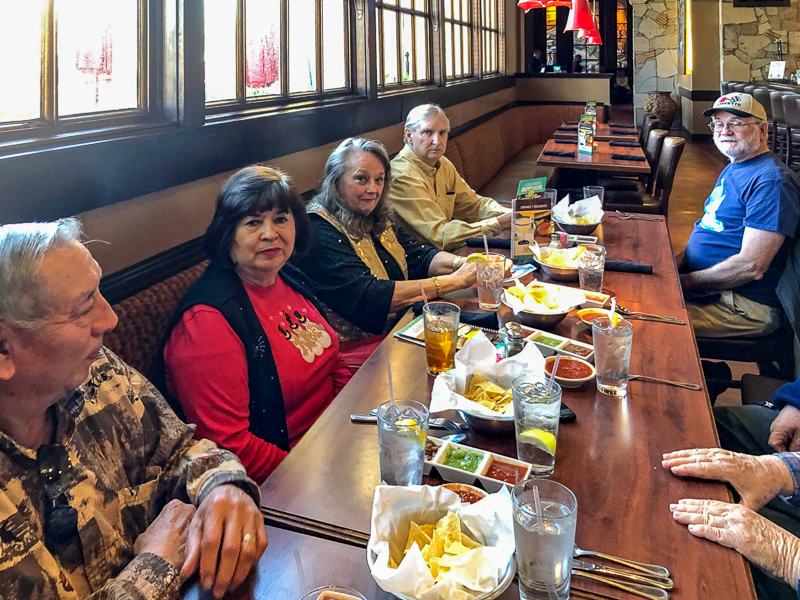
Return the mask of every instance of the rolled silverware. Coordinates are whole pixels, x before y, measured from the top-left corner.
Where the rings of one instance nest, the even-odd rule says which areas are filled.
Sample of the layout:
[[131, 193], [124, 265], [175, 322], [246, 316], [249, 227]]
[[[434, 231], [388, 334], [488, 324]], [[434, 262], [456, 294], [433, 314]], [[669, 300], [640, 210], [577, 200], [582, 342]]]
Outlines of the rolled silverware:
[[691, 390], [698, 391], [702, 389], [700, 385], [691, 383], [679, 382], [643, 375], [629, 374], [628, 381], [637, 379], [656, 383], [660, 383], [673, 386]]
[[588, 571], [597, 574], [626, 579], [633, 582], [652, 586], [667, 590], [673, 589], [675, 583], [670, 578], [658, 576], [653, 574], [609, 567], [592, 563], [578, 559], [573, 559], [572, 567], [584, 571]]
[[657, 576], [666, 577], [670, 577], [670, 572], [666, 567], [639, 562], [610, 555], [601, 552], [581, 549], [574, 545], [573, 558], [579, 558], [585, 556], [590, 556], [595, 557], [626, 566], [629, 568], [647, 573], [651, 573]]
[[666, 590], [650, 585], [624, 582], [597, 575], [593, 573], [577, 569], [572, 569], [572, 575], [594, 580], [604, 584], [650, 600], [669, 600], [669, 594]]

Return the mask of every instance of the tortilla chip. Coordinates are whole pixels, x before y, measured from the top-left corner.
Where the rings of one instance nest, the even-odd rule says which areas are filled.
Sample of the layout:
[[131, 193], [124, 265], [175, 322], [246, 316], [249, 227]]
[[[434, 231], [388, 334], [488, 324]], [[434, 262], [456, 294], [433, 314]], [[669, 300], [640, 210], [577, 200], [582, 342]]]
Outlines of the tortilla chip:
[[[459, 541], [454, 541], [445, 548], [446, 554], [454, 555], [458, 555], [463, 554], [471, 550]], [[464, 536], [463, 532], [461, 536]]]
[[468, 537], [467, 535], [462, 533], [461, 536], [460, 542], [465, 548], [472, 549], [477, 548], [482, 546], [482, 545]]
[[389, 558], [389, 564], [388, 562], [389, 567], [393, 569], [397, 569], [398, 568], [398, 564], [390, 557]]
[[426, 534], [416, 523], [412, 521], [410, 527], [407, 543], [404, 552], [408, 551], [414, 542], [418, 543], [419, 548], [422, 548], [431, 542], [431, 537]]

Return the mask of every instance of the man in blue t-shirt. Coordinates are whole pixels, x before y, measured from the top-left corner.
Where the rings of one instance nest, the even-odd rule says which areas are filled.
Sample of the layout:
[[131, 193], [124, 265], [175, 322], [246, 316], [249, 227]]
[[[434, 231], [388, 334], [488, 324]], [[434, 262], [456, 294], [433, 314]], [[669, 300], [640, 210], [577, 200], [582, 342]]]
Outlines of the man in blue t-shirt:
[[768, 127], [765, 109], [749, 94], [735, 93], [718, 98], [712, 108], [703, 112], [704, 116], [712, 116], [711, 127], [717, 149], [730, 159], [730, 163], [722, 172], [705, 205], [705, 214], [696, 224], [685, 249], [680, 278], [692, 324], [697, 334], [705, 337], [762, 336], [773, 332], [780, 324], [780, 306], [775, 289], [785, 265], [788, 251], [800, 218], [800, 180], [767, 146]]

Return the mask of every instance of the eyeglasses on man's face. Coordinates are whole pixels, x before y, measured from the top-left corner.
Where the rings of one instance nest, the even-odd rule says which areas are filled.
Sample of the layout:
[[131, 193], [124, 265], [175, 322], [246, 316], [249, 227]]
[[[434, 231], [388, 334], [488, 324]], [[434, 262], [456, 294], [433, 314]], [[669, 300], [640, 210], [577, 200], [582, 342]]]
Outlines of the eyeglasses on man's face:
[[746, 122], [735, 120], [727, 122], [712, 120], [713, 121], [707, 125], [712, 132], [719, 132], [724, 130], [726, 126], [732, 131], [738, 133], [742, 131], [746, 127], [750, 125], [759, 125], [763, 122], [761, 121]]

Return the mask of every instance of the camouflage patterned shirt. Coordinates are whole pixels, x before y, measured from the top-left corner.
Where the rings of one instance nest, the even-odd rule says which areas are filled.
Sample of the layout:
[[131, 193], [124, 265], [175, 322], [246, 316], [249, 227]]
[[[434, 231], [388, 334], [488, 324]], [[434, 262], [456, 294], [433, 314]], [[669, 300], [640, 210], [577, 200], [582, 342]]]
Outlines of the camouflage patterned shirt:
[[134, 556], [134, 542], [172, 498], [198, 505], [217, 484], [235, 483], [260, 503], [259, 491], [233, 453], [217, 448], [210, 440], [193, 440], [194, 427], [181, 423], [152, 384], [105, 348], [91, 367], [89, 377], [80, 388], [54, 405], [57, 427], [54, 441], [66, 447], [73, 476], [67, 497], [78, 512], [79, 537], [63, 552], [49, 550], [44, 543], [44, 517], [47, 504], [34, 450], [22, 447], [0, 431], [0, 600], [103, 599], [164, 600], [177, 597], [181, 583], [178, 571], [165, 560], [149, 552]]

